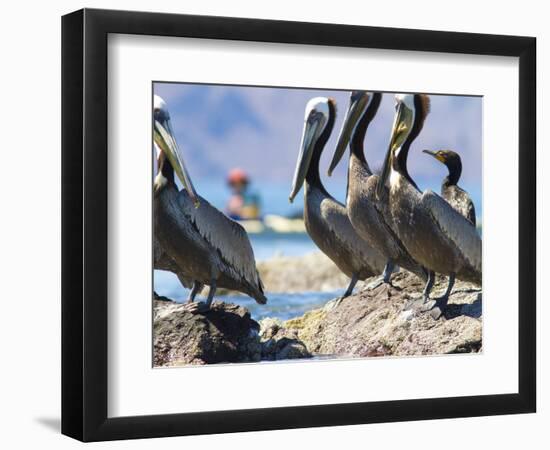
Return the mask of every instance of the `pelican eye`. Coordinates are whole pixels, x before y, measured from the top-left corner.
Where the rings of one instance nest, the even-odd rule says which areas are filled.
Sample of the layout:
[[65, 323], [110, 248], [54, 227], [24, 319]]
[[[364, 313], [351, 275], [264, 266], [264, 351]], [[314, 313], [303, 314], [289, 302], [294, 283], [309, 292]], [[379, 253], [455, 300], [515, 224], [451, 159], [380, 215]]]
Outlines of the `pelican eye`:
[[164, 110], [160, 108], [155, 108], [154, 111], [154, 117], [159, 123], [163, 124], [167, 121], [169, 117], [167, 112]]

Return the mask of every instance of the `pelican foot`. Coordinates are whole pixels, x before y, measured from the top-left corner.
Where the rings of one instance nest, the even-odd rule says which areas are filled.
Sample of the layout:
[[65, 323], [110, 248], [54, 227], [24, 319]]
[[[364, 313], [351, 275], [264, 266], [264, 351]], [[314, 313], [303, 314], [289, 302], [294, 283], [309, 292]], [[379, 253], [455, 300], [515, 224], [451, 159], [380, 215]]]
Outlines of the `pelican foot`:
[[345, 298], [347, 298], [344, 296], [340, 296], [335, 299], [332, 307], [333, 309], [338, 307], [344, 299]]
[[423, 296], [422, 298], [412, 299], [405, 304], [402, 311], [410, 318], [418, 316], [423, 313], [428, 312], [434, 320], [438, 320], [443, 315], [444, 315], [447, 304], [448, 298], [444, 297], [433, 299], [428, 299], [427, 302]]
[[436, 299], [431, 300], [427, 302], [420, 308], [420, 312], [428, 312], [433, 319], [437, 320], [444, 315], [446, 307], [447, 307], [448, 297], [444, 296]]
[[414, 297], [407, 300], [402, 309], [404, 311], [409, 311], [418, 310], [424, 306], [425, 302], [423, 298], [424, 297]]
[[[384, 279], [385, 278], [381, 276], [364, 287], [364, 291], [377, 289], [377, 288], [386, 283]], [[391, 282], [387, 283], [391, 286]]]
[[211, 307], [207, 304], [203, 302], [187, 302], [184, 306], [184, 310], [189, 312], [193, 314], [203, 314], [209, 311]]
[[414, 295], [411, 295], [404, 305], [403, 307], [403, 311], [414, 310], [418, 310], [422, 307], [429, 301], [430, 301], [429, 296], [427, 299], [423, 294], [419, 295], [418, 294]]

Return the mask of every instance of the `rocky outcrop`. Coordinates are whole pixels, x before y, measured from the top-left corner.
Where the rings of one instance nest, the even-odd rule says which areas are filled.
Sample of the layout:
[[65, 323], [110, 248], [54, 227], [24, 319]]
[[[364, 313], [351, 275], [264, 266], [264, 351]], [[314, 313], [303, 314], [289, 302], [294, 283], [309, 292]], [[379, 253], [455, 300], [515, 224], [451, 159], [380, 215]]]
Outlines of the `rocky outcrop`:
[[[435, 321], [428, 313], [404, 311], [404, 306], [414, 300], [419, 298], [422, 287], [420, 280], [405, 271], [392, 275], [392, 286], [381, 285], [369, 288], [369, 279], [365, 288], [358, 293], [340, 301], [334, 300], [328, 303], [322, 308], [311, 311], [300, 317], [285, 322], [282, 326], [284, 333], [291, 333], [307, 347], [308, 351], [315, 355], [333, 355], [354, 357], [421, 355], [476, 352], [482, 351], [482, 329], [481, 290], [468, 283], [458, 281], [449, 300], [449, 306], [444, 316]], [[441, 295], [445, 289], [446, 279], [441, 279], [435, 286], [432, 296]]]
[[153, 319], [154, 359], [154, 366], [178, 366], [192, 364], [196, 365], [203, 364], [257, 362], [261, 360], [274, 360], [298, 358], [306, 358], [310, 356], [305, 346], [294, 338], [289, 337], [293, 332], [277, 334], [270, 334], [263, 330], [263, 338], [259, 333], [260, 325], [250, 317], [248, 310], [243, 307], [233, 304], [218, 302], [213, 303], [210, 311], [203, 314], [193, 314], [185, 309], [185, 305], [174, 302], [164, 297], [156, 297], [153, 301], [154, 315]]
[[325, 291], [333, 291], [337, 289], [345, 289], [349, 283], [349, 278], [345, 276], [327, 256], [320, 252], [314, 252], [298, 257], [284, 256], [277, 256], [265, 261], [261, 261], [257, 263], [258, 270], [265, 287], [266, 292], [278, 293], [281, 292], [289, 293], [309, 291], [312, 292]]
[[[323, 307], [308, 312], [302, 316], [284, 322], [269, 318], [258, 323], [251, 318], [247, 308], [233, 304], [214, 302], [210, 311], [204, 314], [192, 314], [181, 305], [163, 297], [154, 299], [154, 366], [174, 366], [192, 364], [232, 363], [282, 360], [315, 356], [362, 357], [421, 355], [480, 352], [482, 348], [482, 291], [469, 283], [457, 281], [444, 316], [435, 321], [431, 314], [406, 310], [405, 306], [421, 296], [422, 284], [420, 280], [405, 271], [392, 275], [392, 286], [377, 285], [374, 279], [368, 279], [358, 293], [342, 300], [332, 300]], [[442, 295], [447, 283], [445, 277], [436, 283], [431, 296]]]

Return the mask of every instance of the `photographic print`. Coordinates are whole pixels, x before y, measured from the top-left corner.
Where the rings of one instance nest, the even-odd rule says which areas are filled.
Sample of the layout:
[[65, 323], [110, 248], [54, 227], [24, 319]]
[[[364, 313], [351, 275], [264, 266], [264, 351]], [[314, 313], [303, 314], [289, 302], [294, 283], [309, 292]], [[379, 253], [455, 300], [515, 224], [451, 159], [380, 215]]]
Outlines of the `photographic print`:
[[[536, 43], [534, 37], [226, 17], [85, 9], [62, 16], [62, 434], [84, 441], [113, 440], [530, 413], [536, 411]], [[444, 374], [445, 383], [426, 382], [435, 373]], [[203, 387], [230, 387], [205, 396]]]
[[482, 97], [438, 94], [193, 84], [155, 81], [152, 88], [153, 165], [153, 367], [166, 367], [224, 363], [258, 363], [349, 358], [422, 356], [482, 352]]

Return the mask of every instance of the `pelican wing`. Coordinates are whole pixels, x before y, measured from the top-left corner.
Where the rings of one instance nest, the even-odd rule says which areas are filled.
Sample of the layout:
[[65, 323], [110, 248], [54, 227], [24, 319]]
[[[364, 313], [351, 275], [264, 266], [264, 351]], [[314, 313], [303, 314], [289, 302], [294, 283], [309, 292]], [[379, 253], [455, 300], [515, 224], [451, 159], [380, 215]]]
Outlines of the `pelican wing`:
[[201, 236], [214, 248], [229, 267], [237, 276], [246, 280], [255, 286], [261, 286], [255, 263], [254, 253], [247, 234], [242, 226], [211, 205], [208, 201], [201, 197], [199, 208], [194, 208], [189, 200], [183, 199], [182, 195], [189, 196], [185, 191], [180, 191], [179, 202]]
[[328, 228], [334, 235], [336, 240], [351, 254], [357, 255], [360, 259], [369, 265], [375, 273], [383, 271], [385, 264], [385, 258], [366, 241], [361, 238], [356, 232], [349, 219], [344, 205], [331, 198], [325, 198], [321, 204], [321, 214]]
[[178, 278], [183, 286], [189, 289], [193, 287], [193, 280], [188, 278], [183, 275], [175, 261], [163, 250], [161, 244], [155, 236], [153, 239], [154, 269], [156, 270], [160, 270], [172, 272], [178, 276]]
[[476, 229], [470, 222], [454, 209], [441, 197], [429, 189], [422, 194], [421, 202], [424, 207], [430, 214], [434, 222], [445, 236], [456, 245], [456, 247], [473, 268], [477, 271], [481, 272], [482, 260], [482, 250], [481, 239]]

